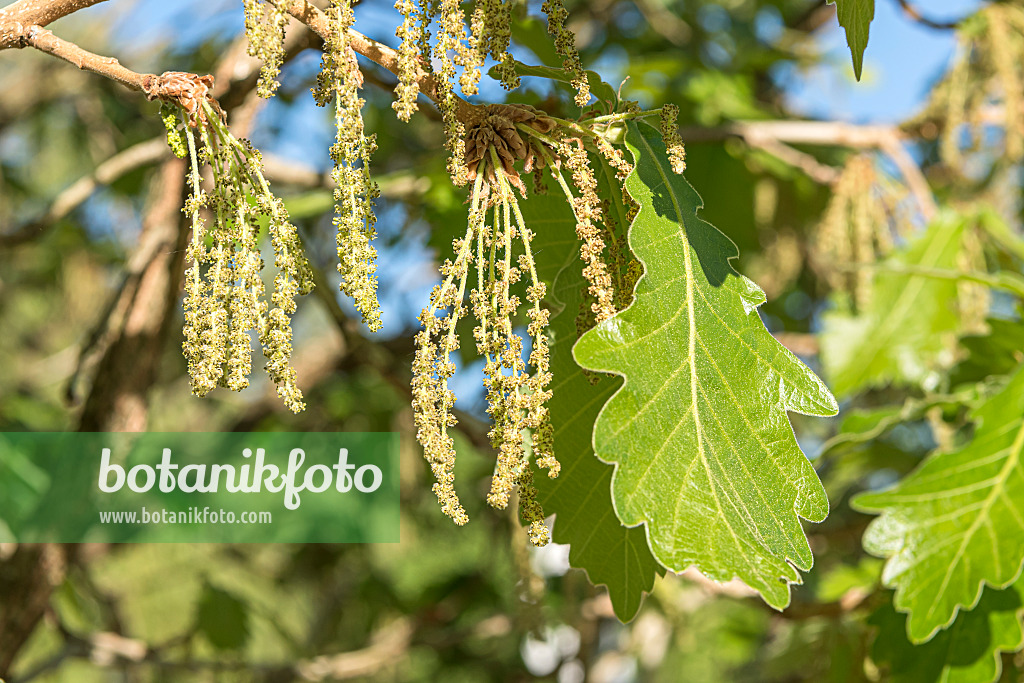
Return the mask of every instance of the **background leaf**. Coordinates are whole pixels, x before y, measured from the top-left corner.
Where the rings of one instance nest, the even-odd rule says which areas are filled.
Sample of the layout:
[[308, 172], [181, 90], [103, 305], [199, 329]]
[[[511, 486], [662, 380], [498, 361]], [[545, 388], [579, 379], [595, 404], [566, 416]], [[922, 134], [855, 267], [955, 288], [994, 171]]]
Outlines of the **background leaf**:
[[1024, 460], [1024, 366], [1020, 367], [1002, 391], [991, 396], [972, 413], [977, 428], [971, 441], [954, 451], [934, 453], [917, 469], [888, 491], [859, 495], [851, 504], [864, 511], [883, 513], [867, 527], [863, 546], [874, 555], [889, 558], [883, 573], [883, 584], [895, 588], [895, 609], [909, 613], [907, 630], [912, 643], [927, 641], [939, 629], [951, 623], [960, 607], [972, 608], [981, 596], [983, 582], [1000, 589], [1018, 578], [1024, 558]]
[[215, 648], [222, 650], [236, 650], [244, 647], [249, 637], [249, 616], [246, 604], [230, 593], [207, 583], [204, 589], [202, 597], [198, 605], [196, 621], [198, 629]]
[[1024, 645], [1024, 632], [1021, 621], [1024, 611], [1024, 585], [1019, 581], [1004, 590], [986, 589], [974, 610], [961, 612], [952, 625], [924, 644], [915, 645], [908, 640], [906, 633], [906, 615], [899, 613], [888, 603], [869, 618], [868, 623], [879, 628], [871, 650], [874, 663], [888, 667], [890, 683], [991, 683], [998, 680], [1002, 667], [1001, 652], [1014, 652]]
[[611, 499], [612, 467], [598, 460], [591, 445], [594, 422], [601, 408], [621, 382], [616, 378], [595, 375], [593, 384], [572, 358], [572, 348], [577, 338], [576, 319], [588, 285], [583, 277], [574, 217], [561, 196], [535, 195], [522, 205], [524, 217], [536, 234], [534, 242], [539, 276], [550, 284], [547, 302], [552, 309], [550, 346], [553, 396], [549, 403], [555, 436], [554, 451], [561, 464], [561, 475], [555, 479], [548, 478], [544, 470], [535, 476], [540, 502], [547, 514], [556, 514], [553, 530], [553, 541], [570, 545], [569, 565], [585, 570], [591, 583], [606, 585], [617, 617], [623, 621], [630, 621], [640, 608], [644, 593], [652, 590], [656, 575], [665, 573], [650, 553], [643, 528], [625, 528], [615, 515]]
[[[870, 308], [858, 315], [835, 311], [824, 316], [825, 329], [821, 337], [822, 364], [831, 389], [841, 398], [863, 388], [890, 383], [919, 383], [948, 356], [960, 323], [956, 310], [957, 281], [881, 270], [875, 277]], [[952, 214], [944, 214], [916, 241], [890, 259], [889, 264], [942, 269], [955, 269], [964, 230], [964, 219]]]
[[845, 31], [853, 62], [855, 77], [859, 81], [862, 73], [863, 57], [868, 42], [870, 25], [874, 17], [874, 0], [833, 0], [837, 7], [838, 21]]
[[797, 516], [820, 522], [827, 515], [828, 503], [819, 479], [797, 444], [785, 410], [818, 415], [835, 414], [835, 400], [816, 376], [770, 335], [755, 311], [765, 298], [755, 284], [737, 274], [728, 262], [738, 254], [727, 236], [696, 216], [701, 200], [685, 179], [671, 172], [659, 134], [649, 126], [630, 123], [625, 141], [637, 164], [626, 181], [626, 189], [641, 208], [629, 231], [630, 245], [645, 267], [631, 306], [583, 335], [575, 347], [576, 360], [587, 369], [624, 375], [625, 383], [602, 410], [595, 427], [594, 441], [598, 457], [616, 465], [612, 491], [618, 517], [629, 526], [645, 523], [655, 559], [675, 572], [693, 565], [714, 580], [742, 579], [779, 610], [789, 602], [788, 584], [801, 581], [796, 568], [807, 570], [814, 561]]
[[[520, 76], [528, 76], [544, 78], [567, 84], [572, 82], [573, 75], [564, 69], [542, 65], [529, 65], [515, 61], [515, 71]], [[591, 92], [600, 102], [610, 102], [614, 110], [618, 100], [616, 90], [602, 79], [595, 71], [585, 71]], [[492, 67], [487, 74], [494, 78], [499, 78], [497, 67]]]

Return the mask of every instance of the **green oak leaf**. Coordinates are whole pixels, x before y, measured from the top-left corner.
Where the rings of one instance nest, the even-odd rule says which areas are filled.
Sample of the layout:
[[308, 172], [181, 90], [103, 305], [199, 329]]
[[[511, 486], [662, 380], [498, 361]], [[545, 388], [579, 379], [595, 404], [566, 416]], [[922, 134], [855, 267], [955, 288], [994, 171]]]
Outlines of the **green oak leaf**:
[[1024, 630], [1021, 625], [1024, 614], [1024, 582], [1019, 580], [1003, 591], [986, 588], [978, 604], [972, 611], [962, 611], [949, 628], [938, 633], [927, 643], [915, 645], [908, 640], [906, 633], [906, 615], [899, 613], [888, 603], [868, 618], [868, 624], [878, 628], [871, 651], [873, 662], [888, 669], [887, 680], [893, 683], [992, 683], [1000, 678], [1002, 666], [1001, 652], [1014, 652], [1024, 647]]
[[798, 518], [820, 521], [828, 514], [828, 498], [815, 472], [797, 444], [786, 410], [821, 416], [836, 414], [836, 402], [822, 382], [767, 331], [756, 312], [765, 295], [754, 283], [736, 273], [729, 262], [738, 252], [731, 239], [697, 216], [702, 200], [682, 176], [671, 173], [661, 136], [648, 125], [629, 123], [625, 142], [636, 162], [624, 186], [640, 209], [629, 230], [629, 245], [645, 268], [630, 306], [581, 336], [573, 352], [582, 367], [625, 377], [625, 382], [603, 408], [594, 427], [594, 447], [599, 458], [615, 465], [611, 492], [618, 518], [629, 527], [644, 524], [653, 556], [668, 569], [680, 572], [693, 565], [711, 579], [724, 581], [737, 577], [761, 593], [767, 603], [780, 610], [789, 603], [789, 584], [801, 582], [798, 569], [809, 570], [814, 560]]
[[[515, 72], [520, 76], [538, 77], [568, 84], [572, 82], [573, 75], [564, 69], [542, 65], [529, 65], [516, 61], [514, 63]], [[618, 102], [618, 97], [615, 89], [601, 78], [596, 72], [588, 70], [584, 72], [587, 78], [591, 93], [601, 102], [609, 102], [614, 108]], [[487, 74], [494, 78], [500, 78], [498, 67], [492, 67]]]
[[1024, 560], [1024, 368], [1022, 364], [1002, 390], [990, 396], [971, 413], [976, 428], [972, 440], [955, 450], [931, 454], [919, 467], [892, 488], [884, 492], [861, 494], [852, 501], [853, 507], [866, 512], [881, 512], [881, 516], [871, 522], [863, 538], [864, 547], [873, 555], [888, 558], [882, 578], [885, 585], [896, 589], [894, 604], [898, 611], [909, 612], [907, 631], [912, 643], [924, 642], [952, 622], [960, 608], [972, 608], [979, 600], [984, 584], [1001, 589], [1019, 578]]
[[1024, 359], [1024, 322], [992, 318], [985, 321], [988, 328], [987, 334], [963, 336], [960, 340], [960, 346], [966, 355], [950, 372], [950, 381], [953, 386], [975, 382], [981, 382], [994, 375], [1006, 375], [1013, 371]]
[[203, 594], [198, 606], [196, 621], [197, 630], [218, 650], [237, 650], [245, 646], [249, 639], [250, 631], [248, 607], [244, 602], [230, 593], [208, 584], [204, 588]]
[[875, 277], [871, 304], [859, 316], [834, 310], [824, 316], [824, 331], [820, 338], [822, 364], [831, 389], [842, 398], [863, 388], [890, 383], [919, 383], [927, 379], [938, 365], [952, 361], [952, 349], [961, 322], [955, 307], [958, 296], [957, 281], [899, 271], [901, 267], [954, 270], [962, 242], [965, 221], [960, 217], [948, 213], [940, 216], [922, 236], [889, 259]]
[[839, 24], [844, 28], [848, 45], [850, 49], [856, 78], [859, 82], [862, 73], [863, 55], [868, 44], [870, 24], [874, 17], [875, 7], [874, 0], [831, 0], [830, 4], [836, 4]]
[[656, 576], [665, 572], [652, 557], [643, 529], [625, 527], [617, 520], [611, 499], [612, 467], [595, 458], [591, 444], [593, 425], [599, 411], [620, 383], [616, 378], [602, 377], [593, 385], [572, 358], [572, 348], [577, 336], [575, 320], [588, 285], [583, 277], [574, 217], [561, 194], [535, 195], [521, 205], [526, 223], [537, 234], [533, 242], [539, 276], [550, 284], [546, 303], [552, 309], [550, 346], [553, 396], [549, 403], [554, 434], [554, 452], [561, 464], [561, 475], [555, 479], [548, 478], [545, 471], [537, 471], [535, 478], [540, 502], [546, 514], [554, 514], [553, 542], [570, 545], [569, 564], [585, 571], [593, 585], [606, 585], [617, 618], [624, 622], [631, 620], [640, 608], [644, 594], [652, 589]]

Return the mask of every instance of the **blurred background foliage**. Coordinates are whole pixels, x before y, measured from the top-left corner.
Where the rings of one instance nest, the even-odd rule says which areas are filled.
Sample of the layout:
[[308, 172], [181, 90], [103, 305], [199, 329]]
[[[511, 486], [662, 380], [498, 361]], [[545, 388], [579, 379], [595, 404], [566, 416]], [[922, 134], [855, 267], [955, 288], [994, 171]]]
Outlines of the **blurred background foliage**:
[[[826, 523], [807, 526], [817, 563], [785, 613], [773, 612], [741, 585], [714, 585], [691, 573], [660, 579], [636, 618], [626, 626], [615, 620], [605, 593], [568, 565], [566, 547], [528, 548], [514, 516], [481, 509], [491, 465], [481, 420], [463, 419], [458, 468], [472, 524], [456, 529], [437, 507], [413, 433], [407, 383], [415, 319], [436, 279], [436, 260], [465, 222], [464, 192], [447, 182], [438, 117], [427, 114], [402, 125], [391, 111], [393, 77], [366, 61], [366, 125], [377, 135], [382, 333], [366, 335], [347, 300], [335, 296], [328, 149], [334, 136], [329, 112], [317, 109], [308, 95], [320, 63], [315, 40], [295, 38], [277, 99], [256, 101], [244, 48], [241, 5], [233, 0], [119, 0], [82, 11], [58, 23], [62, 36], [141, 71], [181, 70], [217, 74], [235, 131], [256, 143], [327, 284], [298, 306], [295, 360], [309, 408], [299, 416], [285, 412], [264, 379], [242, 394], [218, 391], [204, 401], [190, 397], [181, 347], [180, 301], [154, 322], [136, 304], [146, 293], [144, 234], [162, 221], [180, 225], [176, 209], [161, 211], [163, 194], [181, 205], [180, 171], [158, 143], [139, 163], [85, 189], [67, 211], [68, 189], [119, 153], [162, 136], [156, 104], [99, 77], [27, 50], [0, 53], [0, 427], [7, 431], [142, 428], [154, 431], [284, 430], [397, 431], [402, 435], [402, 543], [364, 546], [83, 546], [54, 551], [0, 546], [1, 602], [36, 591], [42, 602], [4, 667], [12, 681], [268, 681], [345, 679], [395, 681], [787, 681], [938, 680], [943, 673], [906, 666], [931, 656], [907, 642], [887, 592], [878, 588], [882, 562], [864, 553], [860, 538], [870, 518], [848, 507], [851, 494], [898, 480], [935, 447], [960, 439], [970, 398], [1021, 362], [1023, 333], [1014, 296], [996, 292], [990, 301], [954, 282], [942, 302], [959, 297], [958, 321], [924, 329], [941, 344], [924, 347], [914, 382], [871, 388], [852, 380], [840, 391], [843, 410], [833, 421], [793, 416], [797, 436], [826, 484], [833, 510]], [[646, 107], [678, 103], [688, 159], [687, 177], [705, 200], [704, 217], [736, 241], [742, 255], [735, 266], [767, 291], [761, 315], [772, 332], [819, 371], [819, 334], [836, 315], [857, 320], [902, 285], [837, 270], [837, 265], [872, 262], [924, 234], [925, 219], [889, 155], [854, 145], [793, 143], [799, 156], [785, 160], [725, 126], [811, 116], [864, 123], [904, 121], [909, 151], [937, 198], [968, 235], [955, 253], [974, 270], [1019, 271], [1020, 175], [1001, 135], [986, 128], [982, 110], [1000, 96], [983, 64], [970, 80], [967, 119], [982, 121], [977, 139], [954, 142], [963, 155], [958, 166], [940, 153], [950, 110], [947, 70], [980, 33], [973, 24], [959, 42], [954, 29], [923, 27], [896, 12], [897, 0], [880, 0], [862, 91], [856, 91], [832, 7], [812, 0], [600, 0], [567, 3], [584, 63]], [[520, 62], [557, 64], [538, 6], [522, 1], [512, 36]], [[528, 78], [514, 95], [485, 82], [479, 100], [529, 102], [558, 115], [575, 116], [571, 101], [542, 79]], [[356, 7], [357, 29], [392, 45], [397, 16], [388, 2], [366, 0]], [[455, 387], [467, 416], [483, 417], [477, 366], [461, 368]], [[1003, 681], [1019, 680], [1024, 664], [1019, 655], [996, 653]], [[163, 241], [167, 278], [180, 268], [180, 250]], [[979, 8], [978, 2], [957, 2], [938, 8], [956, 19]], [[106, 390], [135, 372], [144, 386], [120, 393]], [[875, 242], [853, 215], [870, 203]], [[814, 163], [834, 170], [834, 184], [813, 176]], [[877, 371], [896, 380], [906, 364]], [[826, 382], [845, 371], [825, 366]]]

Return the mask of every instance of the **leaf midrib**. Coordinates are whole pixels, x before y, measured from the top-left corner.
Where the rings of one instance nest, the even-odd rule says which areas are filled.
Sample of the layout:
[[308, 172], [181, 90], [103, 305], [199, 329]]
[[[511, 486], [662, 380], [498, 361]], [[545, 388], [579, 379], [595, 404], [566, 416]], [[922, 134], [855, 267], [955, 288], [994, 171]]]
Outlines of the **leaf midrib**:
[[[712, 495], [721, 514], [725, 518], [725, 510], [705, 453], [704, 432], [698, 404], [698, 385], [697, 368], [695, 363], [697, 336], [694, 303], [694, 283], [693, 268], [690, 244], [685, 231], [684, 215], [675, 192], [663, 167], [644, 135], [638, 135], [639, 140], [645, 147], [653, 166], [657, 169], [665, 189], [669, 196], [676, 214], [676, 222], [680, 229], [677, 234], [683, 246], [687, 312], [689, 329], [687, 362], [690, 370], [691, 400], [690, 409], [693, 415], [698, 457], [704, 468], [709, 481]], [[726, 522], [725, 526], [739, 549], [743, 546], [733, 526]], [[753, 571], [753, 564], [746, 554], [741, 554]], [[639, 172], [635, 168], [633, 173]]]
[[[1024, 446], [1024, 422], [1022, 422], [1011, 448], [1007, 461], [1000, 470], [998, 480], [985, 500], [984, 505], [964, 535], [959, 548], [950, 563], [946, 571], [942, 582], [936, 594], [937, 598], [943, 594], [948, 586], [954, 572], [955, 567], [959, 564], [971, 539], [988, 515], [996, 499], [1003, 495], [1002, 490], [1011, 471], [1020, 464], [1021, 451]], [[926, 619], [931, 617], [939, 603], [938, 598], [932, 602], [925, 614]]]

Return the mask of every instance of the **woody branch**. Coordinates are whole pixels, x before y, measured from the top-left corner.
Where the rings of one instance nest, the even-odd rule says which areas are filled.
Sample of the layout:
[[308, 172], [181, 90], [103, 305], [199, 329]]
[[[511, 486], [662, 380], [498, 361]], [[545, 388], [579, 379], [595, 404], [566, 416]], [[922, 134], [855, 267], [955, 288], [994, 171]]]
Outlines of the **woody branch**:
[[[856, 148], [875, 147], [892, 158], [912, 190], [925, 216], [935, 215], [935, 203], [921, 170], [900, 143], [905, 134], [892, 126], [864, 126], [834, 122], [792, 121], [766, 121], [762, 122], [739, 122], [724, 127], [683, 129], [683, 138], [693, 142], [731, 137], [739, 137], [804, 169], [817, 181], [827, 183], [834, 179], [835, 172], [787, 144], [832, 145]], [[59, 37], [43, 27], [48, 23], [106, 0], [19, 0], [0, 11], [0, 49], [33, 47], [76, 65], [80, 68], [115, 80], [154, 99], [174, 100], [188, 107], [172, 80], [180, 87], [182, 77], [195, 83], [210, 78], [174, 72], [160, 76], [137, 73], [120, 64], [116, 59], [95, 54]], [[307, 0], [267, 0], [283, 9], [326, 41], [332, 30], [326, 14]], [[398, 51], [349, 28], [352, 49], [397, 76], [399, 59]], [[417, 76], [420, 92], [434, 101], [438, 99], [437, 82], [425, 68]], [[458, 117], [466, 121], [473, 120], [476, 106], [457, 98]]]
[[[154, 90], [153, 79], [159, 78], [152, 74], [139, 74], [123, 66], [114, 58], [93, 54], [43, 28], [53, 21], [106, 0], [20, 0], [0, 11], [0, 49], [33, 47], [69, 62], [81, 69], [111, 78], [134, 90], [145, 92], [150, 98], [176, 99], [164, 90]], [[392, 73], [398, 74], [399, 55], [395, 50], [356, 31], [349, 29], [352, 49]], [[279, 5], [323, 39], [327, 40], [332, 32], [327, 17], [322, 11], [305, 0], [268, 0], [274, 4]], [[433, 101], [438, 99], [437, 85], [432, 75], [424, 69], [420, 71], [417, 79], [421, 92]], [[457, 105], [460, 118], [467, 120], [473, 118], [474, 105], [459, 99]]]

